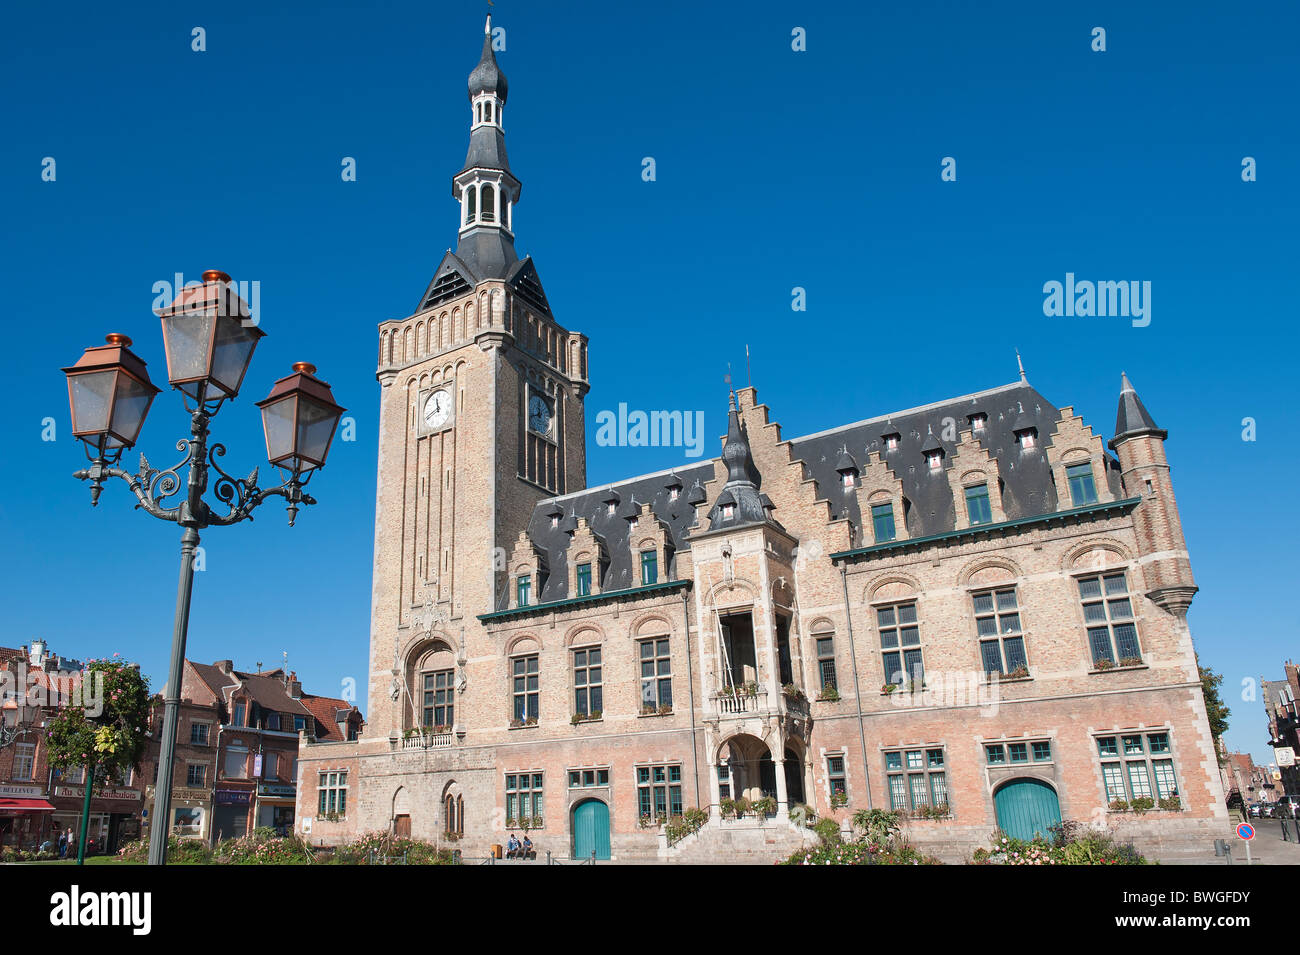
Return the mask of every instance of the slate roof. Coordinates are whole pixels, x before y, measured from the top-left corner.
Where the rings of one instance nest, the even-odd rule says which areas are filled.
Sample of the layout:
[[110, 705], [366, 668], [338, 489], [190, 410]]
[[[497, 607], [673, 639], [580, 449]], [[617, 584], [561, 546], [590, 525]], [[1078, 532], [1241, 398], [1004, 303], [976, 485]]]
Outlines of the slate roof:
[[[944, 437], [947, 419], [954, 421], [958, 438], [971, 429], [967, 417], [979, 413], [987, 419], [978, 443], [997, 459], [1003, 481], [1002, 500], [1008, 521], [1056, 512], [1057, 496], [1046, 454], [1061, 411], [1023, 380], [984, 391], [853, 423], [792, 440], [792, 454], [804, 462], [805, 475], [816, 481], [818, 497], [830, 501], [833, 518], [846, 517], [862, 528], [856, 493], [845, 493], [839, 470], [848, 456], [865, 469], [870, 453], [877, 452], [901, 482], [909, 506], [904, 518], [910, 537], [925, 537], [953, 530], [956, 505], [947, 479], [956, 445]], [[610, 561], [602, 580], [602, 592], [636, 587], [635, 569], [629, 546], [626, 501], [648, 502], [667, 529], [675, 552], [687, 548], [695, 504], [706, 501], [701, 485], [714, 477], [716, 458], [669, 470], [543, 500], [535, 506], [527, 531], [552, 571], [536, 597], [539, 604], [568, 598], [566, 555], [570, 534], [580, 516], [605, 543]], [[777, 523], [766, 511], [765, 496], [758, 492], [761, 481], [746, 445], [730, 464], [728, 485], [721, 492], [736, 500], [752, 491], [759, 508], [756, 520]], [[930, 472], [921, 449], [929, 445], [944, 450], [943, 471]], [[1117, 498], [1120, 494], [1118, 461], [1107, 454], [1105, 480]], [[1013, 431], [1029, 427], [1037, 431], [1035, 448], [1023, 450]], [[891, 433], [899, 435], [898, 448], [888, 452], [883, 438]], [[669, 502], [669, 484], [683, 482], [678, 501]], [[617, 494], [616, 515], [606, 514], [611, 490]], [[562, 508], [558, 528], [550, 525], [556, 507]], [[496, 609], [505, 609], [508, 595], [501, 594]], [[663, 577], [671, 580], [676, 569], [670, 565]], [[729, 416], [729, 436], [735, 426]]]
[[504, 104], [508, 94], [508, 86], [506, 77], [497, 64], [492, 46], [491, 19], [490, 14], [486, 19], [483, 45], [479, 62], [469, 76], [468, 85], [468, 95], [471, 100], [478, 92], [493, 92]]
[[1126, 374], [1122, 372], [1121, 392], [1114, 435], [1109, 444], [1112, 449], [1123, 438], [1143, 434], [1153, 434], [1162, 439], [1167, 438], [1167, 432], [1158, 428], [1153, 419], [1141, 401]]
[[[847, 517], [860, 527], [864, 524], [855, 493], [844, 493], [836, 466], [843, 447], [866, 467], [869, 453], [876, 451], [902, 483], [903, 493], [910, 505], [905, 516], [910, 537], [920, 537], [944, 532], [955, 528], [956, 507], [945, 472], [951, 469], [956, 443], [945, 439], [945, 418], [955, 422], [957, 437], [970, 430], [968, 417], [980, 412], [988, 417], [983, 431], [978, 436], [979, 444], [997, 458], [1003, 482], [1003, 507], [1008, 520], [1054, 512], [1058, 501], [1046, 455], [1060, 411], [1024, 380], [989, 390], [851, 424], [791, 441], [793, 454], [805, 462], [805, 473], [816, 481], [819, 496], [830, 501], [833, 518]], [[1023, 451], [1012, 432], [1015, 427], [1034, 427], [1037, 431], [1036, 448]], [[943, 449], [943, 471], [929, 471], [922, 449]], [[1107, 480], [1112, 492], [1119, 493], [1118, 463], [1107, 458]], [[900, 435], [897, 450], [887, 451], [883, 438], [892, 432]]]
[[[617, 493], [620, 502], [625, 505], [631, 502], [650, 504], [653, 512], [667, 528], [668, 544], [674, 551], [684, 549], [686, 530], [695, 519], [695, 508], [688, 502], [690, 492], [714, 477], [714, 465], [712, 458], [680, 468], [630, 478], [614, 485], [602, 485], [542, 501], [534, 508], [527, 530], [532, 542], [541, 552], [551, 572], [536, 597], [540, 604], [575, 596], [568, 593], [566, 554], [570, 543], [569, 531], [573, 530], [579, 517], [585, 518], [592, 531], [604, 544], [609, 561], [601, 580], [601, 591], [621, 590], [638, 584], [629, 543], [630, 520], [616, 512], [612, 517], [606, 512], [611, 489]], [[551, 525], [550, 515], [556, 505], [562, 508], [563, 515], [555, 529]], [[683, 486], [676, 501], [670, 501], [670, 486], [679, 481]], [[675, 560], [671, 560], [661, 573], [666, 580], [675, 575]], [[503, 592], [496, 609], [505, 609], [508, 597]]]
[[[766, 522], [779, 526], [766, 510], [772, 501], [760, 492], [761, 476], [753, 460], [746, 429], [739, 417], [733, 392], [728, 417], [728, 431], [721, 457], [728, 470], [727, 479], [713, 507], [707, 515], [710, 530], [741, 527]], [[726, 505], [732, 508], [730, 517], [725, 516]]]

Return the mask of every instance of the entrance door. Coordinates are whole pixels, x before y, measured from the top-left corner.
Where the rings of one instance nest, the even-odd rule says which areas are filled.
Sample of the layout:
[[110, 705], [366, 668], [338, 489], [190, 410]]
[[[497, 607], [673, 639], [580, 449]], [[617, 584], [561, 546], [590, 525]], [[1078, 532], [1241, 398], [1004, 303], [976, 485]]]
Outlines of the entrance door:
[[592, 799], [579, 804], [573, 811], [573, 858], [580, 860], [591, 858], [594, 851], [596, 859], [605, 860], [610, 859], [609, 809], [602, 801]]
[[411, 832], [411, 822], [409, 814], [400, 814], [395, 817], [394, 824], [394, 835], [399, 838], [410, 838]]
[[1007, 783], [995, 792], [995, 802], [998, 825], [1008, 837], [1030, 841], [1035, 835], [1050, 836], [1050, 828], [1061, 823], [1059, 804], [1056, 792], [1047, 784], [1038, 780], [1023, 778]]

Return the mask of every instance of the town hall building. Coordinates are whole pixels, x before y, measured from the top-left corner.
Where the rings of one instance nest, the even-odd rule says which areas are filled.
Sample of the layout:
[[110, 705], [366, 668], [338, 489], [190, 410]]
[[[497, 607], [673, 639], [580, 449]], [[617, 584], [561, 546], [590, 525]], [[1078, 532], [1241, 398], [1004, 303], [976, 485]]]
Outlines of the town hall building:
[[[1125, 375], [1110, 440], [1020, 377], [979, 391], [789, 439], [753, 387], [731, 393], [726, 435], [718, 457], [598, 487], [586, 486], [585, 401], [591, 385], [587, 337], [560, 324], [531, 257], [519, 258], [513, 246], [521, 185], [508, 163], [503, 126], [508, 86], [495, 55], [489, 19], [479, 63], [469, 76], [470, 146], [451, 188], [459, 207], [457, 248], [445, 254], [409, 317], [379, 324], [377, 373], [381, 395], [367, 722], [358, 741], [300, 741], [296, 829], [313, 843], [333, 844], [379, 830], [448, 844], [480, 857], [526, 827], [537, 847], [566, 858], [769, 860], [815, 838], [801, 823], [872, 808], [900, 810], [910, 842], [955, 861], [1002, 831], [1027, 838], [1065, 819], [1109, 826], [1147, 851], [1204, 851], [1228, 821], [1187, 618], [1195, 587], [1160, 429]], [[663, 826], [697, 807], [710, 811], [704, 827], [680, 840]]]

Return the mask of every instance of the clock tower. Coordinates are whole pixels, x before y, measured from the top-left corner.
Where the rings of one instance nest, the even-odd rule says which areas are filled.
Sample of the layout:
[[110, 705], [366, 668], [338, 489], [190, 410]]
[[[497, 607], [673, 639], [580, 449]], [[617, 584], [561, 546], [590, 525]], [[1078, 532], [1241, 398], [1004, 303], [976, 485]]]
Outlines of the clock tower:
[[452, 197], [458, 202], [456, 248], [446, 251], [411, 315], [379, 325], [378, 378], [381, 390], [367, 738], [390, 737], [410, 722], [420, 690], [411, 683], [422, 654], [441, 653], [454, 664], [464, 693], [466, 659], [496, 652], [485, 641], [477, 616], [507, 605], [505, 560], [539, 499], [585, 488], [584, 401], [588, 388], [586, 337], [558, 325], [531, 257], [520, 258], [514, 248], [516, 209], [522, 189], [507, 160], [504, 129], [508, 84], [495, 58], [491, 18], [487, 18], [480, 61], [469, 76], [470, 140], [465, 163], [452, 178]]

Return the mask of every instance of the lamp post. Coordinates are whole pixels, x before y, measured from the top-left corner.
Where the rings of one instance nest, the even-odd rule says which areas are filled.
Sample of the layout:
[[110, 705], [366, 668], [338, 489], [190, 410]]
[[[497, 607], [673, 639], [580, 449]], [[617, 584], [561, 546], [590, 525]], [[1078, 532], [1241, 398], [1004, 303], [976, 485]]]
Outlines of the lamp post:
[[[106, 345], [88, 348], [74, 366], [63, 369], [68, 381], [74, 436], [83, 441], [92, 466], [75, 472], [74, 477], [90, 482], [92, 506], [97, 505], [106, 478], [119, 478], [128, 484], [141, 510], [182, 527], [180, 574], [149, 853], [149, 865], [165, 865], [181, 685], [194, 573], [193, 561], [202, 528], [237, 524], [272, 497], [284, 497], [291, 527], [300, 507], [317, 503], [304, 489], [314, 472], [324, 465], [343, 408], [335, 403], [329, 385], [316, 377], [313, 365], [295, 362], [292, 374], [276, 382], [269, 396], [260, 402], [269, 460], [285, 479], [275, 487], [259, 488], [257, 467], [244, 479], [233, 478], [216, 461], [227, 452], [221, 443], [208, 444], [210, 420], [226, 400], [236, 398], [257, 344], [265, 333], [250, 320], [248, 307], [223, 271], [205, 270], [202, 284], [181, 288], [172, 304], [156, 311], [162, 323], [169, 381], [191, 415], [190, 437], [176, 442], [183, 459], [165, 471], [152, 468], [142, 452], [136, 474], [116, 466], [123, 452], [135, 444], [157, 389], [150, 381], [143, 361], [130, 351], [131, 339], [109, 334]], [[209, 483], [209, 470], [217, 472], [212, 492], [226, 511], [218, 514], [202, 499]], [[169, 507], [166, 500], [182, 492], [181, 468], [185, 468], [184, 495]]]

